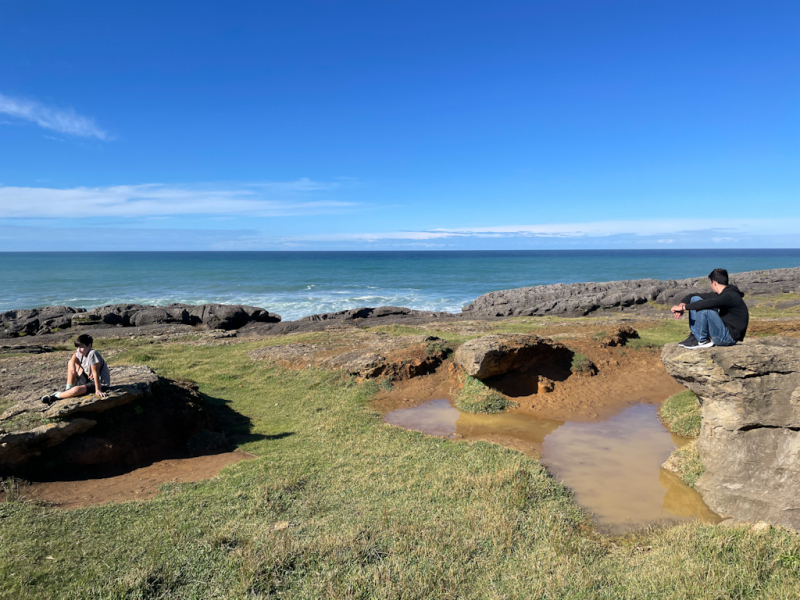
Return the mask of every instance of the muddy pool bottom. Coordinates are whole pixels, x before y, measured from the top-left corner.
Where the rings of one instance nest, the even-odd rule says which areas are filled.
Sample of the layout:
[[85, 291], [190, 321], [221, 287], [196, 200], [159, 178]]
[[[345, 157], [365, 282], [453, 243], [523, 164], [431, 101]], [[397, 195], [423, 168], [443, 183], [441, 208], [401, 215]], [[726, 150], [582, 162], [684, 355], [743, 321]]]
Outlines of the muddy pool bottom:
[[395, 410], [385, 415], [385, 422], [409, 429], [444, 437], [493, 441], [530, 454], [540, 453], [551, 474], [573, 491], [576, 502], [590, 512], [599, 528], [615, 535], [653, 524], [667, 524], [696, 519], [706, 522], [719, 522], [720, 518], [706, 507], [699, 494], [660, 466], [674, 450], [688, 441], [670, 434], [661, 423], [655, 406], [644, 404], [635, 405], [606, 420], [598, 422], [577, 422], [540, 419], [525, 414], [503, 413], [492, 415], [478, 415], [460, 412], [445, 399], [438, 399], [413, 408]]

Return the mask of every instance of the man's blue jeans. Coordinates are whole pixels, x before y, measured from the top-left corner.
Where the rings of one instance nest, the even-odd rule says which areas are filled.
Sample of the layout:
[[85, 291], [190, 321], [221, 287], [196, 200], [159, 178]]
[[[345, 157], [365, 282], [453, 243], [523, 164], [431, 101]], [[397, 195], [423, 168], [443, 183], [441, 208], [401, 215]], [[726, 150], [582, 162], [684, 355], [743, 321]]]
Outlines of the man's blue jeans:
[[[720, 346], [730, 346], [736, 343], [732, 338], [726, 326], [717, 312], [712, 309], [707, 309], [703, 310], [689, 310], [689, 319], [690, 329], [698, 341], [703, 342], [711, 338], [715, 345]], [[698, 296], [692, 296], [691, 303], [703, 299]]]

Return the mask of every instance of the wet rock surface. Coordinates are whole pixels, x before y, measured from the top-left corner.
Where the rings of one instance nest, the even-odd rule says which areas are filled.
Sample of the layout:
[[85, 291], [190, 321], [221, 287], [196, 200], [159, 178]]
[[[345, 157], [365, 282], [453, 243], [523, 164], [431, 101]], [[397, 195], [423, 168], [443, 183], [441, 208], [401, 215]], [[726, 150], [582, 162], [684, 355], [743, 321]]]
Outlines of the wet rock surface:
[[[17, 403], [0, 414], [0, 476], [17, 475], [41, 478], [58, 478], [81, 472], [109, 471], [135, 467], [175, 454], [186, 453], [189, 443], [196, 435], [216, 429], [214, 413], [194, 385], [160, 378], [147, 366], [111, 367], [112, 385], [106, 398], [90, 395], [57, 401], [49, 406], [37, 398], [46, 390], [63, 383], [67, 353], [57, 352], [55, 356], [25, 356], [3, 361], [5, 375], [0, 395]], [[36, 385], [43, 380], [54, 383], [49, 388]]]
[[[679, 280], [667, 280], [649, 279], [596, 283], [555, 284], [492, 292], [481, 296], [461, 310], [471, 318], [492, 317], [559, 315], [574, 316], [584, 316], [602, 310], [617, 310], [639, 306], [651, 302], [669, 306], [673, 305], [690, 293], [710, 291], [705, 277]], [[746, 272], [731, 275], [731, 283], [735, 284], [748, 295], [759, 295], [798, 292], [800, 288], [800, 267], [793, 268]]]
[[249, 353], [254, 360], [264, 360], [289, 368], [302, 368], [313, 367], [343, 370], [351, 375], [367, 379], [380, 377], [401, 380], [432, 373], [452, 351], [446, 341], [434, 336], [390, 336], [385, 334], [365, 332], [353, 332], [346, 337], [321, 344], [307, 344], [303, 343], [261, 348]]
[[800, 530], [800, 339], [773, 337], [746, 340], [742, 345], [688, 351], [672, 343], [664, 347], [662, 360], [668, 372], [696, 394], [701, 404], [702, 423], [697, 448], [706, 470], [696, 485], [710, 508], [719, 514], [739, 521], [764, 522]]

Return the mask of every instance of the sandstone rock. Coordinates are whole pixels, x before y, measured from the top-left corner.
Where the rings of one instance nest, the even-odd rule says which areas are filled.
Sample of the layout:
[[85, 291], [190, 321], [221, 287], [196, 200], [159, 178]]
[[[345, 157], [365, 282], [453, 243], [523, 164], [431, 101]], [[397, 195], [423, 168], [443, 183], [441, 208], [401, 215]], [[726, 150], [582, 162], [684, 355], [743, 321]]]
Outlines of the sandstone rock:
[[380, 377], [392, 379], [406, 379], [430, 373], [437, 368], [451, 351], [446, 341], [434, 336], [392, 336], [367, 332], [353, 332], [342, 344], [330, 343], [325, 345], [313, 344], [294, 344], [261, 348], [250, 352], [251, 359], [273, 362], [287, 368], [306, 368], [311, 366], [329, 369], [340, 369], [354, 376], [368, 379]]
[[51, 423], [37, 427], [29, 431], [0, 434], [0, 472], [4, 472], [4, 468], [13, 468], [30, 461], [33, 457], [38, 457], [45, 449], [54, 447], [62, 443], [71, 436], [82, 433], [95, 426], [97, 421], [85, 419], [75, 419], [70, 421]]
[[[6, 427], [10, 432], [0, 434], [0, 475], [45, 476], [76, 469], [117, 469], [137, 466], [178, 453], [186, 453], [193, 438], [204, 431], [206, 436], [215, 429], [213, 412], [194, 385], [159, 378], [146, 366], [111, 367], [113, 385], [108, 399], [92, 395], [59, 401], [49, 407], [36, 400], [26, 399], [5, 412], [0, 420], [0, 432]], [[40, 418], [55, 418], [59, 421], [25, 431], [14, 431], [27, 422], [37, 423]], [[42, 360], [35, 355], [20, 358], [32, 364]], [[23, 365], [20, 372], [24, 374], [33, 371]], [[81, 417], [89, 411], [92, 415], [91, 420]]]
[[114, 367], [111, 372], [113, 385], [109, 388], [106, 397], [102, 398], [93, 394], [56, 401], [50, 408], [43, 413], [45, 418], [56, 418], [69, 416], [75, 413], [90, 412], [102, 412], [128, 403], [152, 395], [152, 386], [158, 381], [158, 377], [150, 368], [143, 366]]
[[574, 353], [562, 344], [530, 334], [492, 334], [470, 340], [461, 345], [455, 352], [454, 361], [467, 374], [478, 379], [485, 379], [529, 367], [532, 363], [560, 361], [569, 364]]
[[695, 393], [701, 403], [702, 425], [697, 447], [706, 471], [695, 485], [710, 508], [722, 516], [751, 522], [760, 521], [800, 530], [800, 340], [776, 337], [751, 339], [732, 347], [717, 347], [701, 350], [688, 350], [669, 343], [662, 352], [662, 360], [669, 373]]
[[622, 326], [605, 338], [601, 345], [604, 347], [609, 347], [626, 346], [629, 339], [639, 339], [639, 334], [635, 329], [629, 326]]

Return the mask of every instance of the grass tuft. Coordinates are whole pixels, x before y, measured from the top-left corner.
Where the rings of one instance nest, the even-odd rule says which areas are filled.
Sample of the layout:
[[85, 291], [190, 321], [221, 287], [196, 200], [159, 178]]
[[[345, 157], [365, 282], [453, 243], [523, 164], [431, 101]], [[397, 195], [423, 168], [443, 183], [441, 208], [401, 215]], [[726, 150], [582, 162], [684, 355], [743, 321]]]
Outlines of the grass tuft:
[[503, 411], [513, 404], [500, 393], [490, 388], [479, 380], [465, 374], [463, 387], [458, 391], [455, 401], [455, 405], [464, 412], [475, 413], [487, 413], [491, 414]]
[[677, 474], [682, 481], [691, 487], [693, 487], [704, 472], [705, 468], [700, 459], [695, 439], [674, 451], [668, 460], [671, 470]]
[[697, 396], [688, 389], [665, 400], [659, 411], [660, 418], [669, 431], [677, 435], [684, 437], [696, 438], [700, 434], [701, 416]]

